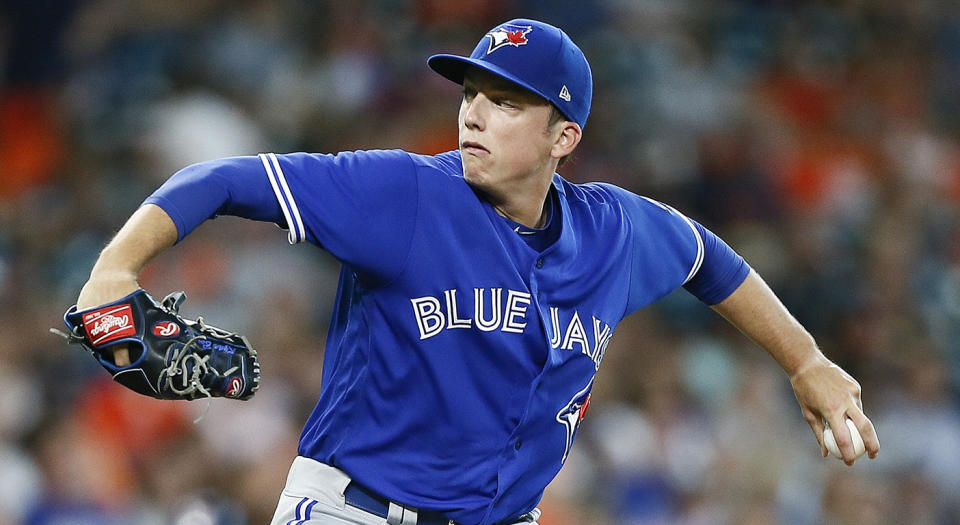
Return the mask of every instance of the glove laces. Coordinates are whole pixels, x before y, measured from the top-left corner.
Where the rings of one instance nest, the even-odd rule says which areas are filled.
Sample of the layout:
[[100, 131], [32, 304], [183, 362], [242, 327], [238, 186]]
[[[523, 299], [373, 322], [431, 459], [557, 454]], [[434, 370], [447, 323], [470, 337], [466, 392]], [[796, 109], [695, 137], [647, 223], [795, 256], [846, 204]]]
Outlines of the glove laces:
[[[64, 338], [68, 344], [83, 344], [85, 340], [82, 336], [77, 335], [76, 331], [80, 328], [77, 326], [69, 333], [59, 330], [55, 328], [49, 328], [49, 332]], [[92, 354], [93, 352], [86, 348], [85, 344], [83, 348]]]
[[[201, 348], [197, 342], [208, 338], [203, 335], [197, 335], [188, 340], [184, 345], [173, 350], [169, 365], [161, 372], [160, 380], [165, 387], [182, 396], [193, 396], [198, 392], [206, 397], [206, 404], [202, 413], [193, 422], [198, 423], [206, 416], [211, 405], [213, 396], [200, 380], [205, 376], [211, 373], [218, 376], [228, 376], [240, 367], [234, 366], [225, 371], [221, 372], [208, 364], [211, 354], [200, 356], [195, 352]], [[197, 321], [203, 328], [210, 329], [210, 327], [202, 325], [202, 317]]]

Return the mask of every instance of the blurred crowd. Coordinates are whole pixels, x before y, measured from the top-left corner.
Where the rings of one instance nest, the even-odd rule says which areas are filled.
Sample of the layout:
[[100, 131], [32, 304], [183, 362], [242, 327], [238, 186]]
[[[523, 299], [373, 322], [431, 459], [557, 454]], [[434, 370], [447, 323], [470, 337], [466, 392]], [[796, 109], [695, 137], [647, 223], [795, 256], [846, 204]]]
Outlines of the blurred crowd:
[[564, 28], [582, 46], [594, 69], [595, 100], [583, 143], [560, 173], [576, 183], [602, 179], [671, 204], [718, 233], [761, 273], [831, 358], [861, 381], [866, 414], [875, 422], [882, 448], [879, 458], [850, 467], [821, 456], [783, 373], [768, 356], [682, 290], [620, 323], [600, 371], [591, 409], [567, 464], [544, 495], [542, 525], [683, 524], [960, 523], [960, 12], [950, 0], [715, 1], [707, 0], [498, 0], [458, 2], [439, 0], [193, 0], [189, 2], [108, 0], [5, 0], [0, 12], [0, 524], [250, 525], [268, 523], [296, 448], [297, 435], [319, 392], [324, 342], [339, 265], [318, 248], [290, 245], [276, 226], [225, 217], [207, 223], [145, 270], [140, 283], [157, 297], [182, 288], [189, 295], [182, 312], [246, 333], [262, 355], [263, 387], [249, 403], [215, 401], [200, 424], [192, 424], [206, 402], [161, 402], [131, 394], [114, 383], [82, 350], [47, 332], [75, 300], [100, 249], [146, 196], [175, 170], [200, 160], [268, 151], [330, 152], [380, 147], [433, 153], [455, 148], [459, 89], [429, 70], [424, 61], [433, 52], [468, 53], [487, 28], [516, 16], [538, 18]]

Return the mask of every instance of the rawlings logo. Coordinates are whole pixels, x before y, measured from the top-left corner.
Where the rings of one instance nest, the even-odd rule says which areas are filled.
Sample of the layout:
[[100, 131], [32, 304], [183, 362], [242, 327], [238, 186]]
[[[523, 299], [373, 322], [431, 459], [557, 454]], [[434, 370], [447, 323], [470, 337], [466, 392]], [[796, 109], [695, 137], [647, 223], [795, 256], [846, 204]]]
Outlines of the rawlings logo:
[[235, 377], [230, 380], [225, 395], [227, 397], [235, 398], [239, 397], [242, 392], [243, 388], [243, 380], [239, 377]]
[[111, 306], [83, 314], [83, 325], [93, 345], [97, 345], [115, 340], [123, 337], [136, 335], [136, 329], [132, 320], [132, 310], [130, 305]]
[[180, 327], [175, 323], [171, 321], [160, 321], [153, 326], [152, 330], [153, 334], [159, 337], [172, 337], [178, 335], [180, 332]]
[[504, 24], [489, 32], [485, 36], [490, 38], [487, 54], [489, 54], [496, 50], [509, 45], [516, 47], [527, 44], [528, 40], [526, 35], [532, 31], [532, 26], [508, 24]]

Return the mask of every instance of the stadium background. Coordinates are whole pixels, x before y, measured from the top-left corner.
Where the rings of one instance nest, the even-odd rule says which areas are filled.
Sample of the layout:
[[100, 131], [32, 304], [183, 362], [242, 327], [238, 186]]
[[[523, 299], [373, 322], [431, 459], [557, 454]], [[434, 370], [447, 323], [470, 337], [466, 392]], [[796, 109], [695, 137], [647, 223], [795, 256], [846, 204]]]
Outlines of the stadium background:
[[562, 173], [572, 181], [606, 180], [671, 203], [722, 235], [761, 272], [831, 357], [858, 377], [883, 446], [879, 459], [849, 467], [820, 457], [784, 377], [771, 359], [682, 292], [621, 323], [605, 358], [592, 408], [568, 464], [544, 496], [542, 525], [689, 523], [958, 523], [960, 519], [960, 14], [952, 1], [742, 1], [666, 0], [446, 2], [442, 0], [318, 1], [301, 0], [83, 1], [8, 0], [0, 4], [0, 408], [0, 524], [256, 524], [268, 521], [293, 454], [298, 432], [318, 393], [322, 345], [336, 280], [336, 264], [318, 249], [286, 246], [285, 235], [273, 226], [225, 218], [207, 224], [144, 272], [142, 284], [156, 295], [187, 289], [186, 312], [247, 333], [263, 353], [264, 387], [251, 403], [214, 402], [204, 422], [191, 425], [204, 403], [162, 403], [130, 394], [111, 382], [87, 356], [46, 331], [75, 298], [99, 250], [144, 197], [175, 170], [195, 161], [235, 154], [397, 147], [431, 153], [455, 147], [458, 89], [428, 70], [424, 61], [434, 51], [468, 52], [487, 28], [517, 15], [535, 17], [564, 27], [583, 48], [594, 66], [596, 94], [584, 141]]

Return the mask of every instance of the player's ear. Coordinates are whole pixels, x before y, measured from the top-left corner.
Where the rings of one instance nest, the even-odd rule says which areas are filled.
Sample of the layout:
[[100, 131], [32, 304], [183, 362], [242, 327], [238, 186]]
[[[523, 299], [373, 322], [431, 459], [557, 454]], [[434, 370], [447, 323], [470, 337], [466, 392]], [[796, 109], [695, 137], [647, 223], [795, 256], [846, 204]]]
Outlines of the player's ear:
[[560, 131], [554, 144], [551, 151], [552, 158], [562, 158], [572, 153], [582, 138], [582, 130], [578, 123], [570, 121], [563, 121], [558, 124]]

